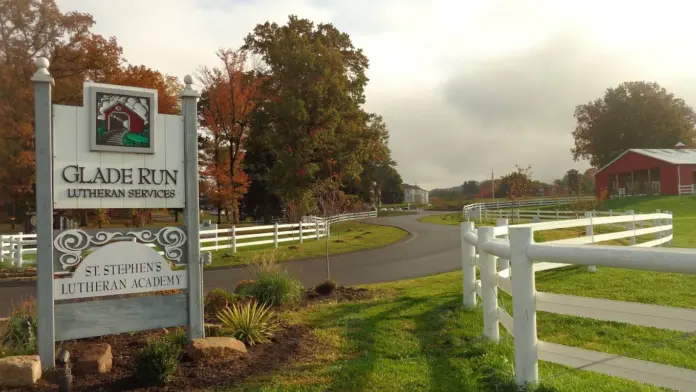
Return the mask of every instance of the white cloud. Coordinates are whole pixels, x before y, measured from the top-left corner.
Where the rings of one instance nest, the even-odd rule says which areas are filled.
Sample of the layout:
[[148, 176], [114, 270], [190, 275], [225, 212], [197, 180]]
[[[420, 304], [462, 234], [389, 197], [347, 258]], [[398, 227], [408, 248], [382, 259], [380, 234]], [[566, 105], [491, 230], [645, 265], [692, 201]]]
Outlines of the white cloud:
[[351, 0], [146, 0], [121, 0], [108, 7], [100, 0], [56, 0], [63, 11], [76, 10], [91, 13], [97, 21], [95, 31], [106, 36], [116, 36], [130, 62], [145, 65], [179, 77], [196, 71], [201, 65], [216, 65], [216, 49], [238, 46], [255, 25], [269, 20], [284, 24], [290, 13], [319, 22], [330, 22], [351, 35], [356, 46], [363, 48], [370, 61], [367, 109], [384, 115], [390, 130], [392, 150], [404, 180], [427, 188], [456, 185], [464, 180], [487, 178], [493, 168], [498, 175], [512, 170], [515, 164], [531, 164], [538, 177], [549, 181], [571, 167], [586, 168], [587, 163], [573, 163], [569, 151], [572, 146], [573, 107], [599, 97], [605, 89], [627, 80], [654, 80], [696, 106], [696, 78], [691, 76], [696, 64], [696, 55], [691, 49], [696, 38], [696, 28], [691, 20], [696, 4], [674, 0], [655, 2], [580, 0], [557, 1], [553, 0]]

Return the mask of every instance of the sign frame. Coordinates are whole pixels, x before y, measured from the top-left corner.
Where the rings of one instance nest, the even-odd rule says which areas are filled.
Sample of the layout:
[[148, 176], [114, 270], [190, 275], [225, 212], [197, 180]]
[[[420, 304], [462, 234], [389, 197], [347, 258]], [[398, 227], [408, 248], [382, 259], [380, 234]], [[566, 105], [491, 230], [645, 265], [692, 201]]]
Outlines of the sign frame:
[[[157, 118], [158, 98], [157, 90], [119, 86], [113, 86], [94, 83], [86, 84], [85, 93], [89, 100], [86, 106], [90, 113], [89, 117], [90, 121], [88, 128], [90, 135], [90, 151], [111, 152], [131, 153], [142, 154], [155, 154], [156, 122]], [[127, 96], [147, 99], [149, 103], [148, 108], [147, 116], [149, 131], [149, 147], [112, 146], [99, 144], [97, 139], [98, 103], [98, 94]]]
[[[193, 79], [189, 74], [184, 78], [185, 86], [181, 94], [182, 116], [167, 116], [168, 121], [182, 122], [183, 130], [181, 144], [184, 175], [184, 227], [169, 227], [157, 229], [98, 229], [93, 235], [81, 229], [53, 230], [54, 194], [54, 128], [62, 125], [54, 123], [51, 93], [54, 81], [49, 72], [49, 60], [40, 56], [35, 62], [37, 69], [31, 79], [34, 85], [36, 173], [36, 225], [37, 243], [36, 247], [37, 283], [37, 343], [42, 369], [55, 368], [55, 343], [59, 341], [177, 326], [187, 326], [188, 341], [204, 337], [202, 260], [200, 250], [197, 118], [197, 102], [200, 95], [192, 86]], [[56, 302], [54, 290], [54, 270], [65, 269], [65, 260], [70, 259], [76, 267], [92, 245], [103, 245], [112, 241], [134, 241], [151, 243], [164, 249], [165, 258], [185, 265], [186, 288], [184, 293], [175, 294], [157, 293], [165, 290], [152, 290], [156, 294], [123, 299], [99, 299], [90, 301], [72, 300]], [[83, 88], [85, 95], [83, 109], [92, 108], [86, 93], [92, 85], [97, 88], [89, 91], [103, 91], [107, 88], [131, 94], [131, 88], [122, 86], [98, 85], [86, 82]], [[129, 151], [120, 146], [115, 152], [141, 154], [144, 148], [138, 147], [137, 151]], [[119, 124], [118, 132], [129, 131], [130, 124]], [[93, 123], [80, 125], [96, 129], [96, 118]], [[55, 244], [71, 235], [72, 239], [64, 240], [61, 248]], [[117, 121], [131, 121], [121, 117]], [[96, 106], [91, 113], [96, 117]], [[141, 92], [146, 89], [132, 88]], [[61, 262], [56, 269], [55, 261]], [[151, 104], [156, 108], [156, 99]]]

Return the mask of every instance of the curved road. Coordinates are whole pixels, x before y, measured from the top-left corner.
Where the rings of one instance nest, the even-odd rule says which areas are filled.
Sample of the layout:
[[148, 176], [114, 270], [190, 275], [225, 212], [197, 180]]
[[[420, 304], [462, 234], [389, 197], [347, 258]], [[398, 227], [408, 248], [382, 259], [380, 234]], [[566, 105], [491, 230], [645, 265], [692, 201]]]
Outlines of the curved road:
[[[416, 220], [423, 215], [435, 214], [439, 212], [425, 212], [417, 215], [377, 218], [369, 221], [379, 224], [392, 225], [408, 230], [411, 234], [406, 240], [386, 247], [354, 253], [330, 256], [331, 277], [341, 285], [350, 285], [382, 282], [419, 277], [456, 270], [460, 267], [459, 226], [452, 226], [420, 223]], [[252, 274], [247, 266], [225, 269], [212, 269], [204, 271], [204, 284], [206, 291], [219, 287], [232, 291], [240, 280], [252, 278]], [[326, 267], [325, 258], [287, 262], [288, 270], [297, 276], [305, 286], [310, 287], [326, 279]], [[31, 283], [19, 283], [14, 287], [0, 286], [0, 317], [5, 317], [12, 305], [35, 294], [35, 284]]]

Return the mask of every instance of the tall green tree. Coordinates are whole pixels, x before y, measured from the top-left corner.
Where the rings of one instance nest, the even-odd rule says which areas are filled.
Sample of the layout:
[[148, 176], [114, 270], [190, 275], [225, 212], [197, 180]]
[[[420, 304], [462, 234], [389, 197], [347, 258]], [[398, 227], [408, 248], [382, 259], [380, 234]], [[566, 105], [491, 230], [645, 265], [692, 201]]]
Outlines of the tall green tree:
[[576, 127], [572, 134], [576, 144], [571, 150], [575, 160], [588, 159], [593, 166], [601, 167], [609, 163], [627, 149], [634, 148], [672, 148], [680, 141], [689, 146], [694, 146], [696, 142], [696, 115], [693, 109], [682, 100], [653, 82], [624, 82], [617, 87], [608, 89], [602, 98], [576, 107], [574, 115], [577, 121]]
[[264, 175], [265, 181], [272, 183], [275, 193], [285, 202], [297, 203], [307, 199], [318, 181], [329, 178], [353, 178], [361, 174], [363, 157], [369, 149], [361, 139], [374, 119], [360, 108], [365, 101], [364, 90], [368, 79], [365, 74], [369, 62], [361, 50], [354, 47], [349, 36], [329, 24], [315, 24], [308, 20], [290, 16], [287, 24], [282, 26], [275, 23], [260, 24], [246, 38], [244, 48], [261, 57], [266, 66], [263, 75], [265, 81], [262, 87], [264, 100], [258, 103], [250, 138], [250, 147], [261, 144], [272, 157], [263, 158], [272, 164]]

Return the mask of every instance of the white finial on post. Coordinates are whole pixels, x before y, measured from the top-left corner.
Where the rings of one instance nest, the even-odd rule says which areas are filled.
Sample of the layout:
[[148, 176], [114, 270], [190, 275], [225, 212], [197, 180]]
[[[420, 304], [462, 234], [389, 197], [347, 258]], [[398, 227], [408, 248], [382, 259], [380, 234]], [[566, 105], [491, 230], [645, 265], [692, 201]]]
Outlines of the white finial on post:
[[185, 87], [184, 88], [181, 95], [183, 97], [200, 97], [200, 94], [193, 87], [193, 77], [190, 75], [186, 75], [184, 78]]
[[53, 84], [54, 81], [50, 74], [48, 69], [50, 64], [49, 60], [44, 57], [39, 57], [35, 60], [35, 64], [37, 69], [31, 80], [34, 82], [45, 82]]

